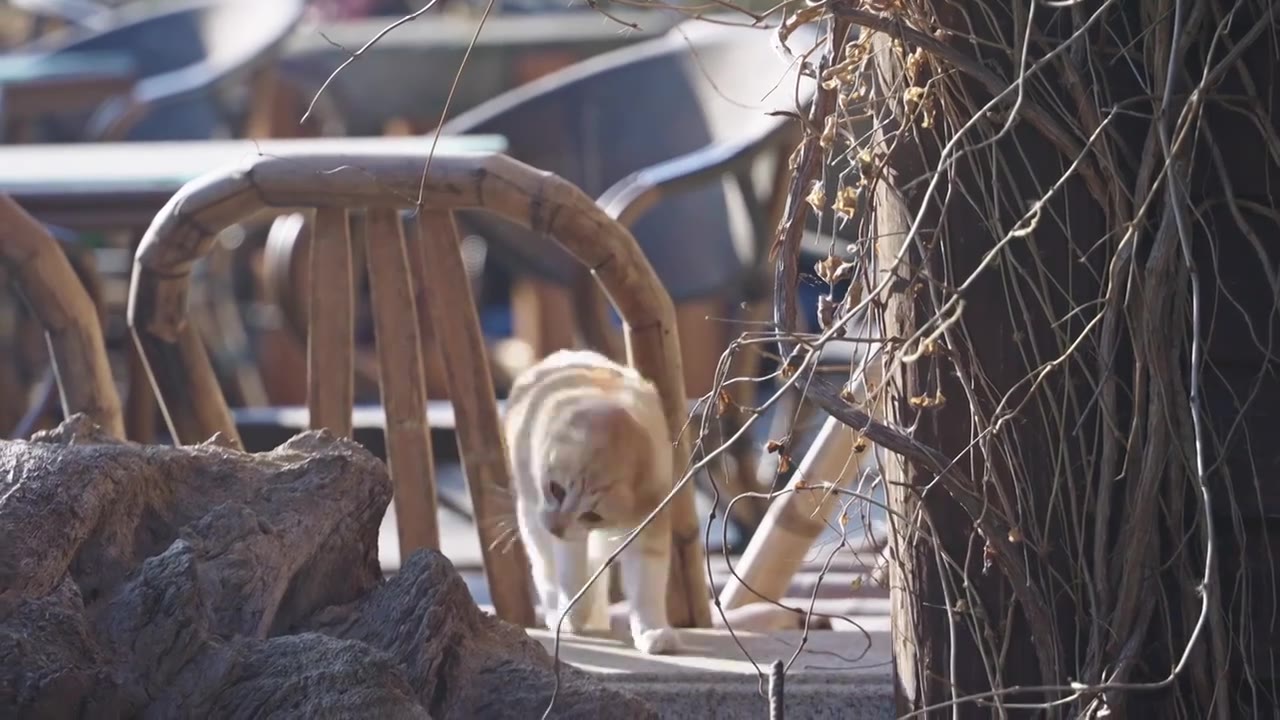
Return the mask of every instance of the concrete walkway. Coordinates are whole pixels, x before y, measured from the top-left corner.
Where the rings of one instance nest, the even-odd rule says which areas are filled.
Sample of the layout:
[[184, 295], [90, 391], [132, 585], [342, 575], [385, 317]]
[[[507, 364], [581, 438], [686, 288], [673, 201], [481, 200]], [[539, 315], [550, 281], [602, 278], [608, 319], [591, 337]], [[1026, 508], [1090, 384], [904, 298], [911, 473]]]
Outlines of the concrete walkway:
[[[810, 630], [807, 636], [797, 628], [764, 632], [740, 629], [748, 622], [737, 615], [726, 630], [716, 612], [717, 629], [680, 631], [684, 647], [676, 656], [651, 656], [638, 653], [628, 642], [625, 603], [612, 607], [613, 637], [561, 636], [559, 658], [648, 700], [664, 718], [722, 718], [736, 720], [768, 717], [767, 678], [772, 661], [788, 663], [784, 695], [786, 718], [793, 720], [836, 718], [852, 720], [893, 718], [888, 592], [867, 579], [874, 551], [852, 552], [846, 547], [829, 559], [835, 545], [830, 538], [814, 547], [810, 561], [794, 579], [784, 604], [794, 608], [810, 608], [834, 618], [826, 623], [831, 629]], [[464, 519], [442, 509], [439, 519], [444, 550], [467, 582], [478, 604], [492, 613], [481, 563], [480, 547], [474, 527]], [[381, 530], [379, 551], [384, 570], [392, 573], [400, 567], [393, 508], [389, 509]], [[468, 505], [461, 470], [447, 465], [438, 470], [439, 489]], [[729, 576], [728, 562], [718, 553], [712, 559], [712, 581], [718, 589]], [[556, 641], [549, 630], [533, 630], [529, 633], [553, 653]]]
[[[559, 658], [602, 678], [605, 682], [640, 696], [657, 708], [664, 718], [768, 718], [767, 694], [769, 666], [775, 660], [792, 663], [786, 673], [783, 693], [785, 716], [791, 720], [829, 718], [856, 720], [893, 717], [893, 697], [887, 620], [879, 627], [868, 627], [869, 637], [857, 632], [830, 630], [812, 632], [802, 643], [802, 632], [797, 630], [762, 633], [739, 632], [732, 635], [727, 630], [681, 630], [684, 647], [680, 654], [668, 656], [644, 656], [620, 640], [562, 635]], [[553, 633], [537, 629], [529, 633], [554, 653]]]

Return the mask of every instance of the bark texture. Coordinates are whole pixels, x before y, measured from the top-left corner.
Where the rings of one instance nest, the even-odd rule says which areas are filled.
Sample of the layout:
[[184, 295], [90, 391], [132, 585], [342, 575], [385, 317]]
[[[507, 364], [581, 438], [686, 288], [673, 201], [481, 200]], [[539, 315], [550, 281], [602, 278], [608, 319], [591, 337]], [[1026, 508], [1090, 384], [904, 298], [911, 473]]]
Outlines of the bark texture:
[[[550, 701], [556, 674], [549, 654], [520, 630], [481, 611], [447, 558], [430, 550], [413, 554], [397, 577], [384, 581], [377, 560], [378, 526], [392, 494], [385, 466], [358, 445], [320, 431], [302, 434], [272, 452], [250, 455], [224, 446], [217, 437], [201, 445], [175, 448], [121, 443], [79, 415], [28, 442], [0, 442], [0, 717], [46, 718], [323, 717], [434, 718], [538, 718]], [[584, 673], [563, 665], [553, 717], [652, 718], [657, 714], [636, 699], [604, 688]]]

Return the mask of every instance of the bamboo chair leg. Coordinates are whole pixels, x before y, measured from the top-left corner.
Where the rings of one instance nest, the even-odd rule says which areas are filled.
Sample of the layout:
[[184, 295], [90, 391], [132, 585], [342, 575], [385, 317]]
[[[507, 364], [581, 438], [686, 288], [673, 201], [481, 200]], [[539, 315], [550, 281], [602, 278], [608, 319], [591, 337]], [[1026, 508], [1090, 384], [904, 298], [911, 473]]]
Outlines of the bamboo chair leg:
[[211, 363], [209, 353], [194, 324], [188, 323], [178, 331], [172, 342], [132, 328], [133, 343], [142, 352], [144, 364], [139, 381], [152, 383], [153, 397], [161, 412], [174, 443], [186, 445], [204, 442], [219, 434], [224, 445], [238, 449], [244, 448], [232, 415], [224, 400]]
[[456, 420], [456, 435], [479, 535], [490, 593], [499, 618], [528, 628], [536, 625], [529, 563], [518, 534], [507, 540], [511, 528], [503, 528], [499, 522], [514, 515], [504, 440], [494, 398], [495, 394], [477, 313], [459, 247], [458, 232], [452, 213], [446, 211], [423, 211], [419, 216], [419, 251], [409, 253], [420, 277], [424, 282], [429, 318], [449, 381]]
[[[677, 322], [680, 334], [686, 384], [690, 397], [703, 397], [712, 390], [722, 354], [727, 346], [728, 329], [722, 320], [724, 303], [718, 298], [686, 302], [676, 307]], [[720, 487], [720, 510], [724, 511], [733, 498], [756, 489], [751, 485], [743, 485], [741, 469], [736, 467], [729, 473], [718, 472], [724, 464], [716, 463], [710, 469]], [[702, 439], [703, 453], [712, 451], [736, 431], [736, 417], [724, 416], [717, 422], [712, 422], [709, 436]], [[764, 508], [763, 502], [748, 498], [734, 503], [732, 511], [737, 521], [749, 527], [755, 527], [763, 516]], [[739, 377], [748, 368], [742, 363], [747, 351], [736, 354], [727, 378]], [[724, 388], [725, 392], [736, 401], [742, 396], [747, 383], [735, 383]], [[699, 416], [690, 427], [691, 436], [696, 438], [701, 419]], [[712, 403], [718, 403], [718, 398], [711, 398]]]
[[453, 401], [453, 392], [442, 353], [442, 346], [435, 325], [432, 320], [432, 313], [428, 299], [432, 283], [427, 278], [431, 277], [429, 268], [434, 266], [424, 265], [421, 243], [422, 226], [420, 221], [415, 219], [408, 229], [410, 241], [407, 247], [414, 280], [415, 299], [422, 352], [424, 376], [429, 397]]
[[736, 569], [737, 577], [731, 578], [720, 594], [722, 608], [729, 610], [760, 600], [781, 600], [813, 544], [827, 526], [832, 514], [845, 502], [841, 496], [819, 491], [796, 491], [801, 482], [812, 484], [823, 482], [846, 484], [874, 467], [875, 454], [867, 442], [856, 448], [858, 433], [830, 416], [788, 485], [789, 492], [776, 499], [771, 505]]
[[682, 350], [684, 374], [687, 392], [690, 397], [700, 397], [711, 391], [719, 360], [725, 346], [726, 329], [720, 317], [724, 316], [723, 303], [719, 297], [687, 301], [676, 306], [676, 316]]
[[[672, 547], [667, 599], [669, 618], [673, 627], [689, 627], [706, 628], [711, 626], [711, 599], [706, 570], [706, 552], [702, 542], [702, 531], [695, 500], [695, 487], [687, 486], [673, 498], [668, 510], [672, 526]], [[681, 468], [690, 456], [688, 440], [681, 437], [676, 456], [676, 467]]]
[[575, 307], [578, 330], [586, 347], [594, 350], [619, 363], [627, 363], [626, 349], [621, 333], [613, 324], [610, 303], [599, 283], [589, 269], [583, 268], [575, 276], [570, 289], [572, 300]]
[[394, 499], [402, 563], [414, 551], [424, 548], [440, 550], [436, 491], [430, 436], [425, 414], [427, 400], [422, 368], [421, 349], [408, 256], [399, 211], [393, 208], [371, 208], [367, 211], [366, 248], [382, 399], [386, 415], [386, 437], [388, 464], [394, 487]]
[[352, 411], [354, 392], [354, 286], [349, 214], [344, 208], [319, 208], [313, 222], [306, 225], [311, 228], [307, 348], [307, 396], [310, 428], [327, 428], [338, 436], [351, 437], [353, 429]]
[[536, 361], [558, 350], [575, 347], [573, 319], [575, 315], [569, 291], [556, 285], [532, 278], [515, 278], [511, 286], [511, 298], [513, 329], [513, 336], [529, 345]]
[[[727, 386], [725, 390], [735, 407], [724, 417], [722, 424], [725, 441], [734, 436], [749, 418], [748, 411], [740, 409], [755, 406], [757, 385], [754, 379], [759, 375], [761, 356], [758, 346], [741, 346], [730, 359], [727, 378], [738, 381]], [[758, 483], [757, 474], [760, 455], [749, 431], [731, 445], [730, 451], [734, 461], [733, 477], [726, 478], [727, 489], [734, 496], [764, 490]], [[753, 530], [759, 525], [766, 511], [767, 500], [749, 497], [738, 500], [733, 509], [736, 520]], [[772, 313], [772, 301], [767, 299], [749, 303], [741, 318], [748, 323], [743, 328], [750, 329], [760, 326], [755, 323], [767, 321]]]
[[85, 412], [109, 434], [116, 438], [124, 437], [123, 413], [108, 361], [98, 309], [62, 248], [47, 230], [7, 195], [0, 195], [0, 260], [10, 280], [17, 285], [44, 331], [65, 414]]
[[244, 125], [243, 131], [244, 137], [256, 139], [271, 138], [296, 133], [297, 122], [290, 114], [282, 101], [286, 99], [280, 91], [279, 72], [276, 67], [270, 66], [257, 71], [251, 80], [252, 100], [249, 113]]
[[128, 372], [126, 402], [126, 432], [129, 440], [145, 444], [153, 443], [156, 438], [156, 424], [157, 402], [153, 388], [147, 376], [147, 370], [140, 351], [135, 343], [129, 341], [126, 346]]

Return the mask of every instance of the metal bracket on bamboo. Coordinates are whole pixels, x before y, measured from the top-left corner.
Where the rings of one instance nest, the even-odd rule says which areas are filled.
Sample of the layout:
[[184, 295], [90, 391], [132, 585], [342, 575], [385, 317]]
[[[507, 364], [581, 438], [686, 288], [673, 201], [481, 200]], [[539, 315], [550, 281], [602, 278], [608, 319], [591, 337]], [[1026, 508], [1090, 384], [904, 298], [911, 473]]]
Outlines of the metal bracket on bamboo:
[[[387, 317], [375, 321], [388, 422], [389, 454], [400, 522], [420, 524], [400, 538], [430, 544], [434, 520], [417, 516], [433, 510], [435, 493], [425, 429], [420, 417], [426, 398], [421, 379], [422, 352], [418, 313], [439, 341], [458, 418], [458, 435], [495, 608], [500, 617], [527, 626], [533, 624], [532, 592], [525, 552], [518, 542], [499, 553], [497, 519], [511, 510], [501, 506], [509, 479], [496, 405], [475, 310], [462, 269], [451, 211], [482, 209], [551, 237], [596, 274], [624, 321], [628, 361], [658, 386], [675, 442], [686, 418], [686, 400], [673, 303], [630, 233], [573, 184], [499, 154], [448, 155], [406, 154], [258, 156], [243, 165], [213, 172], [185, 185], [157, 215], [138, 247], [127, 315], [175, 438], [182, 443], [200, 442], [219, 432], [238, 445], [238, 434], [205, 353], [184, 314], [192, 264], [211, 249], [214, 233], [260, 213], [316, 208], [316, 238], [313, 277], [333, 280], [313, 283], [311, 322], [328, 321], [312, 328], [309, 363], [312, 419], [337, 431], [350, 429], [350, 386], [354, 351], [351, 329], [350, 238], [344, 238], [347, 210], [367, 209], [371, 244], [382, 246], [369, 259], [378, 314], [398, 312], [399, 323]], [[710, 606], [692, 485], [672, 501], [673, 557], [668, 605], [672, 622], [679, 626], [710, 627]], [[395, 212], [419, 208], [417, 242], [406, 243]], [[686, 466], [688, 442], [680, 441], [676, 467]], [[400, 503], [405, 492], [419, 500], [408, 508]], [[405, 297], [415, 280], [424, 292]]]

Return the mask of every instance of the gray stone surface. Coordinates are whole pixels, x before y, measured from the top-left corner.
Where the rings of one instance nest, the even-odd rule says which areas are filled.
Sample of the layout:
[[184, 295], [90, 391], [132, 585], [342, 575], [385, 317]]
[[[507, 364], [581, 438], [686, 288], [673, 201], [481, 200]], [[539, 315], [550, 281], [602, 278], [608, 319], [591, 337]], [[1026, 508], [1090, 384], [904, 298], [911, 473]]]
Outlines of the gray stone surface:
[[[608, 681], [614, 686], [643, 697], [658, 710], [659, 716], [665, 720], [696, 718], [711, 720], [763, 720], [769, 717], [768, 703], [755, 679], [743, 679], [727, 682], [721, 678], [687, 676], [673, 682], [670, 678], [646, 680], [631, 677], [624, 681]], [[784, 713], [787, 720], [891, 720], [895, 717], [892, 685], [887, 679], [864, 682], [835, 679], [818, 682], [805, 678], [787, 678], [784, 695]]]
[[[804, 643], [798, 630], [763, 633], [717, 630], [680, 631], [685, 648], [677, 656], [643, 656], [618, 639], [561, 636], [560, 656], [565, 662], [593, 674], [608, 686], [641, 696], [664, 718], [768, 718], [768, 706], [760, 673], [767, 674], [773, 660], [791, 661], [784, 680], [785, 715], [790, 720], [836, 718], [851, 720], [875, 720], [893, 717], [893, 692], [888, 622], [872, 617], [858, 618], [866, 632], [829, 630], [810, 632]], [[531, 633], [550, 651], [555, 650], [551, 632], [535, 631]]]

